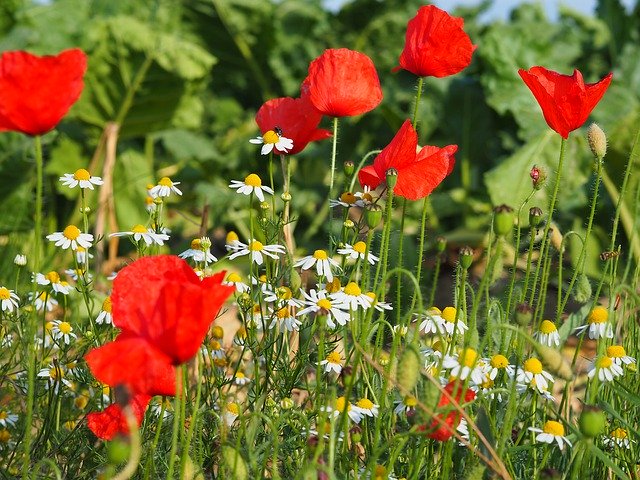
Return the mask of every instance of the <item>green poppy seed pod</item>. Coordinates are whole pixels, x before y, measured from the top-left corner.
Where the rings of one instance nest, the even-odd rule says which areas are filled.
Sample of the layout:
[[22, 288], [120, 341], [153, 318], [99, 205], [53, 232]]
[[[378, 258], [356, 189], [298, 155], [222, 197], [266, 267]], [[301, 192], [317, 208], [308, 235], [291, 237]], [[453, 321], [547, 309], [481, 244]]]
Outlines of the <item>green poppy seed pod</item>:
[[607, 150], [607, 138], [603, 130], [596, 124], [592, 123], [588, 129], [587, 134], [588, 143], [591, 150], [593, 154], [598, 160], [602, 160], [606, 154]]
[[531, 207], [529, 211], [529, 223], [532, 228], [536, 228], [540, 226], [542, 220], [543, 212], [541, 208], [537, 207]]
[[516, 306], [515, 312], [515, 316], [516, 322], [519, 326], [523, 327], [530, 326], [533, 315], [533, 311], [531, 307], [526, 303], [521, 303]]
[[505, 204], [495, 207], [494, 212], [494, 219], [493, 226], [494, 232], [497, 236], [502, 237], [508, 235], [511, 231], [513, 227], [514, 223], [514, 216], [513, 209]]
[[397, 182], [398, 175], [398, 171], [394, 168], [389, 168], [386, 172], [386, 181], [389, 191], [393, 191]]
[[573, 377], [573, 373], [569, 364], [560, 351], [555, 348], [540, 344], [536, 344], [535, 347], [538, 355], [543, 365], [549, 373], [570, 382]]
[[439, 235], [436, 239], [436, 249], [438, 253], [443, 253], [445, 250], [447, 245], [447, 241], [445, 237]]
[[382, 219], [383, 213], [382, 207], [380, 205], [371, 203], [365, 206], [364, 213], [366, 223], [369, 229], [373, 230], [379, 225]]
[[581, 433], [588, 438], [596, 438], [604, 432], [606, 425], [606, 415], [602, 410], [594, 406], [584, 405], [579, 418], [579, 428]]
[[474, 252], [472, 248], [468, 246], [460, 248], [459, 255], [459, 262], [462, 268], [466, 270], [471, 266], [473, 259]]
[[127, 461], [129, 457], [130, 453], [130, 446], [128, 442], [122, 437], [116, 436], [112, 441], [108, 442], [107, 449], [107, 458], [109, 463], [116, 466], [121, 464]]
[[231, 446], [225, 445], [221, 449], [223, 468], [227, 475], [223, 475], [223, 478], [232, 478], [238, 480], [246, 480], [249, 478], [246, 464], [240, 453]]
[[575, 286], [572, 296], [578, 303], [585, 303], [591, 299], [592, 291], [591, 285], [589, 279], [585, 274], [582, 273], [578, 275]]
[[345, 161], [343, 166], [343, 170], [346, 176], [349, 177], [353, 176], [353, 175], [355, 171], [355, 166], [353, 162], [354, 161]]
[[540, 190], [544, 185], [546, 181], [547, 175], [546, 171], [542, 168], [535, 165], [530, 169], [530, 176], [532, 180], [532, 185], [535, 190]]
[[420, 378], [421, 359], [419, 354], [415, 348], [411, 345], [408, 345], [405, 349], [399, 361], [396, 373], [396, 383], [402, 395], [406, 394], [406, 392], [412, 392]]

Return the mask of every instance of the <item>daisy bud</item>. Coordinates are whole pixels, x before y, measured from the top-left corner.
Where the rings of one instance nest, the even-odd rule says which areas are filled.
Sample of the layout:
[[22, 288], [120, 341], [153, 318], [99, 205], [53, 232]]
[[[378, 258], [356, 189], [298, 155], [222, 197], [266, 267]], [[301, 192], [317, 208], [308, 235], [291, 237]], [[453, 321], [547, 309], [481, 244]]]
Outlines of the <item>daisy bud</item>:
[[25, 255], [21, 254], [17, 254], [14, 259], [14, 264], [18, 266], [25, 266], [27, 263], [27, 259]]
[[540, 190], [544, 186], [547, 176], [546, 171], [542, 168], [534, 165], [530, 172], [530, 176], [532, 180], [532, 185], [535, 190]]
[[282, 399], [280, 403], [280, 407], [284, 410], [288, 410], [294, 407], [295, 405], [293, 399], [289, 397], [287, 397]]
[[94, 334], [92, 330], [89, 330], [84, 333], [84, 335], [85, 337], [90, 340], [91, 339], [94, 337]]
[[253, 306], [253, 302], [250, 296], [250, 295], [245, 292], [238, 297], [237, 302], [241, 309], [247, 311], [251, 310]]
[[378, 226], [382, 219], [383, 212], [380, 206], [376, 204], [369, 204], [365, 207], [364, 212], [365, 220], [369, 229], [373, 230]]
[[91, 212], [91, 208], [87, 206], [83, 208], [78, 209], [81, 214], [89, 214]]
[[590, 299], [592, 294], [592, 290], [590, 282], [588, 278], [585, 274], [582, 273], [578, 275], [575, 288], [572, 295], [574, 299], [579, 303], [586, 303]]
[[443, 253], [445, 250], [447, 245], [447, 241], [445, 237], [439, 235], [436, 239], [436, 249], [438, 253]]
[[494, 217], [493, 229], [495, 234], [500, 237], [504, 237], [510, 233], [513, 227], [514, 222], [514, 218], [513, 209], [505, 204], [495, 207], [494, 212], [495, 216]]
[[564, 357], [561, 352], [554, 348], [537, 343], [535, 346], [537, 352], [543, 365], [548, 372], [567, 381], [571, 380], [573, 377], [573, 373], [569, 364]]
[[344, 164], [344, 172], [347, 177], [350, 177], [354, 174], [355, 168], [353, 161], [345, 161]]
[[226, 478], [233, 478], [237, 480], [246, 480], [249, 478], [246, 464], [240, 453], [231, 446], [226, 445], [221, 447], [222, 461], [224, 467], [224, 471], [227, 473]]
[[261, 202], [260, 203], [260, 208], [263, 212], [267, 212], [271, 207], [269, 203], [265, 201]]
[[206, 251], [210, 249], [212, 245], [212, 243], [209, 237], [204, 236], [200, 238], [200, 248], [204, 251]]
[[404, 395], [407, 391], [410, 392], [415, 388], [420, 378], [420, 371], [421, 363], [420, 355], [412, 345], [408, 345], [405, 349], [400, 359], [396, 373], [396, 382], [399, 388], [400, 392]]
[[347, 229], [353, 229], [355, 226], [354, 222], [352, 220], [348, 219], [344, 221], [343, 226]]
[[520, 326], [524, 327], [530, 325], [533, 315], [533, 311], [531, 307], [526, 303], [521, 303], [516, 306], [515, 315], [516, 323]]
[[603, 130], [596, 124], [592, 123], [588, 129], [587, 134], [588, 143], [591, 150], [593, 154], [598, 160], [602, 160], [606, 154], [607, 150], [607, 138]]
[[537, 207], [531, 207], [529, 211], [529, 223], [532, 228], [536, 228], [540, 226], [542, 220], [543, 212], [541, 208]]
[[579, 428], [581, 433], [588, 438], [595, 438], [602, 434], [606, 426], [606, 415], [602, 410], [594, 406], [584, 405], [579, 418]]
[[154, 204], [159, 205], [160, 205], [164, 202], [163, 201], [162, 197], [155, 197], [153, 200]]
[[224, 335], [224, 331], [223, 327], [217, 325], [212, 328], [212, 334], [213, 338], [218, 340], [222, 339]]
[[289, 202], [292, 200], [292, 196], [291, 196], [290, 192], [283, 192], [281, 195], [281, 199], [285, 202]]
[[389, 190], [392, 192], [397, 182], [398, 176], [398, 171], [394, 168], [389, 168], [386, 172], [386, 182]]
[[128, 442], [121, 437], [116, 436], [112, 441], [108, 442], [107, 449], [107, 457], [110, 464], [115, 465], [119, 465], [123, 463], [128, 460], [130, 452], [130, 446]]
[[473, 259], [474, 252], [472, 248], [468, 246], [460, 248], [459, 255], [459, 262], [462, 268], [466, 270], [471, 266]]

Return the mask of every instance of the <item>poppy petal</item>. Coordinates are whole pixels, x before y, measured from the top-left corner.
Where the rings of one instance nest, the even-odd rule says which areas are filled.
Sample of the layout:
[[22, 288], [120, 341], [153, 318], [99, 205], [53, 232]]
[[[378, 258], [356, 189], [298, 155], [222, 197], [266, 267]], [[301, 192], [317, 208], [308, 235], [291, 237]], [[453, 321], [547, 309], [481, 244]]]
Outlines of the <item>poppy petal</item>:
[[[87, 415], [87, 424], [90, 430], [99, 438], [106, 440], [111, 440], [118, 434], [125, 435], [129, 435], [128, 425], [122, 409], [118, 404], [112, 404], [103, 411], [99, 412], [92, 412]], [[137, 421], [138, 427], [142, 424], [145, 412], [151, 397], [147, 395], [138, 394], [133, 396], [129, 405], [132, 409]]]

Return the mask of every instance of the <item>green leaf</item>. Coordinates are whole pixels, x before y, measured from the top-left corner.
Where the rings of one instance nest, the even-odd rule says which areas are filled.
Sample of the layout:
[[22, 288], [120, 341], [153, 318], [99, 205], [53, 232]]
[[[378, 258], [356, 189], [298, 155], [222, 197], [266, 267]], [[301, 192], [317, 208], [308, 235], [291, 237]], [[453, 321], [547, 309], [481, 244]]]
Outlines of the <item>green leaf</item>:
[[122, 231], [128, 230], [137, 224], [146, 224], [149, 216], [145, 209], [146, 185], [155, 183], [152, 169], [147, 159], [142, 155], [134, 150], [127, 150], [118, 156], [114, 172], [114, 182], [113, 187], [118, 228]]
[[561, 346], [576, 328], [584, 324], [589, 313], [591, 309], [591, 304], [587, 304], [582, 306], [579, 310], [569, 315], [569, 316], [562, 325], [558, 328], [558, 332], [560, 339]]
[[586, 444], [591, 453], [597, 457], [603, 462], [606, 467], [610, 468], [617, 477], [623, 480], [626, 480], [630, 477], [612, 461], [608, 455], [592, 443], [590, 442]]

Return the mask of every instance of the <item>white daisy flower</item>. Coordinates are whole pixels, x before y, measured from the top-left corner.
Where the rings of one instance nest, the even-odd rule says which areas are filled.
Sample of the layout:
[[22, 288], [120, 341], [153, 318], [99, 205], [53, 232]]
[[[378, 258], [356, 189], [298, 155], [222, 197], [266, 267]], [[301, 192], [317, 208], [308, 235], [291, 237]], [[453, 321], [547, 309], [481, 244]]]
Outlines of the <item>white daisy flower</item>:
[[35, 274], [35, 279], [37, 284], [45, 286], [50, 285], [53, 291], [64, 295], [68, 295], [71, 290], [71, 286], [66, 282], [62, 281], [58, 273], [54, 271], [51, 271], [46, 274], [38, 273]]
[[441, 334], [445, 332], [443, 325], [445, 321], [443, 317], [441, 316], [442, 312], [436, 307], [430, 307], [425, 314], [416, 314], [416, 319], [418, 320], [423, 319], [419, 326], [419, 331], [425, 334], [432, 334], [436, 335]]
[[442, 333], [446, 333], [451, 336], [453, 336], [455, 331], [455, 335], [460, 335], [464, 333], [468, 328], [463, 319], [463, 314], [464, 313], [460, 312], [460, 318], [457, 318], [458, 312], [454, 307], [447, 307], [443, 309], [441, 316], [444, 321], [441, 325], [443, 329]]
[[280, 286], [272, 290], [266, 282], [261, 290], [263, 294], [263, 300], [267, 303], [274, 303], [281, 307], [285, 305], [297, 308], [303, 305], [302, 301], [293, 297], [293, 293], [289, 287], [285, 286]]
[[598, 357], [591, 363], [587, 374], [588, 378], [593, 379], [597, 372], [598, 379], [602, 382], [611, 382], [616, 378], [623, 375], [624, 373], [622, 366], [614, 362], [612, 358], [604, 355]]
[[14, 264], [18, 266], [25, 266], [27, 263], [27, 257], [23, 254], [17, 254], [14, 259]]
[[362, 412], [351, 403], [346, 401], [345, 397], [341, 396], [336, 399], [335, 403], [333, 408], [329, 407], [325, 409], [333, 413], [334, 417], [339, 417], [340, 414], [346, 410], [349, 417], [354, 423], [358, 424], [362, 419], [364, 415]]
[[221, 359], [226, 357], [225, 351], [218, 339], [211, 339], [207, 345], [202, 347], [202, 351], [205, 355], [209, 355], [213, 358]]
[[417, 398], [411, 395], [406, 395], [401, 400], [397, 400], [394, 402], [396, 405], [393, 412], [397, 415], [399, 415], [403, 413], [408, 414], [414, 412], [418, 403]]
[[66, 345], [69, 345], [70, 341], [77, 338], [76, 334], [73, 333], [73, 329], [69, 323], [65, 321], [57, 320], [52, 320], [53, 326], [51, 331], [53, 338], [57, 340], [63, 340]]
[[63, 368], [59, 365], [49, 364], [49, 366], [40, 370], [37, 375], [39, 377], [47, 380], [47, 389], [53, 385], [55, 388], [55, 392], [59, 392], [60, 385], [64, 385], [70, 388], [72, 387], [72, 383], [65, 378], [65, 373]]
[[244, 181], [232, 180], [228, 187], [236, 190], [238, 194], [250, 195], [254, 192], [256, 196], [261, 202], [265, 201], [264, 192], [273, 195], [273, 191], [270, 187], [262, 185], [261, 178], [256, 174], [253, 173], [245, 177]]
[[609, 436], [604, 436], [603, 440], [603, 444], [609, 448], [618, 447], [627, 449], [631, 449], [631, 441], [628, 437], [628, 432], [624, 429], [619, 427], [610, 432]]
[[340, 374], [342, 370], [342, 365], [343, 359], [341, 355], [338, 351], [334, 351], [329, 353], [325, 359], [320, 362], [320, 366], [324, 366], [324, 370], [326, 373], [335, 372], [336, 374]]
[[79, 246], [76, 251], [76, 259], [78, 264], [80, 265], [84, 265], [88, 260], [89, 259], [93, 258], [93, 255], [88, 252], [84, 247]]
[[64, 186], [68, 186], [70, 188], [74, 188], [79, 185], [82, 190], [87, 188], [93, 190], [94, 186], [98, 186], [103, 184], [103, 180], [99, 177], [91, 176], [89, 172], [85, 169], [78, 169], [72, 174], [65, 174], [61, 177], [59, 179]]
[[110, 234], [110, 237], [132, 236], [134, 241], [137, 242], [143, 241], [148, 246], [155, 244], [160, 246], [164, 245], [164, 241], [169, 240], [169, 235], [162, 233], [157, 233], [152, 228], [148, 228], [140, 224], [133, 226], [131, 231], [118, 232]]
[[360, 307], [365, 310], [372, 306], [373, 300], [361, 291], [360, 287], [354, 282], [350, 282], [342, 289], [329, 295], [329, 298], [337, 303], [342, 304], [352, 310], [356, 310]]
[[159, 417], [162, 413], [162, 418], [165, 419], [169, 418], [173, 413], [173, 403], [169, 397], [158, 397], [160, 396], [152, 398], [149, 405], [152, 414], [156, 417]]
[[0, 409], [0, 424], [4, 427], [15, 426], [16, 423], [19, 417], [17, 414], [13, 414], [9, 411]]
[[228, 275], [226, 280], [222, 282], [224, 285], [233, 286], [235, 287], [237, 293], [242, 293], [250, 291], [250, 286], [242, 281], [241, 277], [237, 272], [232, 272]]
[[466, 418], [462, 417], [456, 429], [457, 433], [466, 441], [458, 441], [459, 446], [465, 446], [470, 443], [470, 439], [468, 425]]
[[250, 139], [249, 142], [253, 144], [262, 144], [261, 153], [262, 155], [266, 155], [273, 151], [274, 148], [280, 152], [289, 153], [287, 152], [293, 148], [293, 140], [282, 136], [282, 130], [278, 127], [274, 127], [274, 129], [266, 132], [261, 136]]
[[537, 386], [535, 379], [533, 379], [527, 384], [516, 383], [516, 392], [520, 395], [526, 395], [524, 402], [530, 402], [534, 394], [537, 398], [541, 398], [546, 401], [555, 403], [557, 401], [553, 395], [547, 388], [541, 389]]
[[366, 295], [372, 299], [372, 305], [376, 310], [381, 312], [386, 311], [384, 310], [389, 311], [393, 310], [393, 308], [391, 304], [387, 302], [378, 301], [377, 296], [374, 292], [370, 291], [365, 293], [365, 295]]
[[501, 354], [496, 354], [491, 357], [488, 361], [484, 362], [484, 370], [485, 372], [491, 380], [495, 380], [497, 376], [500, 371], [505, 371], [508, 376], [512, 377], [516, 368], [513, 365], [509, 364], [509, 360], [505, 356]]
[[480, 396], [493, 400], [493, 399], [497, 399], [499, 403], [503, 401], [502, 393], [496, 390], [494, 380], [490, 378], [485, 370], [484, 375], [482, 382], [476, 385], [471, 385], [470, 388]]
[[232, 260], [240, 256], [250, 255], [251, 261], [261, 266], [264, 262], [264, 256], [266, 256], [276, 260], [278, 259], [278, 254], [282, 254], [286, 253], [285, 247], [279, 244], [265, 245], [257, 240], [253, 239], [247, 244], [240, 243], [241, 247], [228, 258]]
[[606, 355], [612, 359], [613, 363], [620, 365], [629, 365], [637, 361], [632, 357], [627, 355], [625, 350], [623, 346], [619, 345], [612, 345], [607, 347], [606, 351]]
[[523, 368], [517, 368], [516, 378], [517, 382], [529, 385], [534, 380], [536, 389], [541, 393], [548, 390], [549, 382], [553, 382], [554, 380], [553, 376], [544, 370], [542, 364], [539, 359], [532, 357], [524, 361]]
[[[87, 282], [91, 282], [92, 278], [92, 273], [88, 272], [82, 268], [76, 269], [67, 269], [63, 272], [76, 282], [82, 279]], [[62, 282], [65, 283], [67, 282]]]
[[354, 408], [360, 411], [363, 416], [377, 417], [379, 413], [379, 405], [375, 404], [366, 398], [362, 398], [355, 404]]
[[570, 441], [565, 437], [565, 430], [563, 425], [557, 421], [549, 420], [544, 424], [542, 429], [531, 427], [528, 430], [539, 434], [535, 437], [536, 441], [551, 444], [556, 442], [561, 451], [566, 443], [570, 448], [572, 445]]
[[347, 243], [343, 248], [339, 248], [337, 251], [339, 254], [344, 255], [348, 258], [354, 260], [359, 259], [368, 261], [372, 266], [380, 259], [377, 257], [370, 253], [366, 253], [366, 244], [362, 241], [357, 241], [353, 246]]
[[596, 306], [590, 313], [587, 319], [587, 324], [576, 328], [574, 332], [576, 334], [581, 334], [588, 330], [588, 335], [590, 339], [609, 338], [613, 338], [613, 330], [612, 326], [608, 321], [608, 313], [607, 309], [601, 306]]
[[356, 206], [359, 207], [365, 207], [365, 202], [361, 196], [359, 199], [358, 195], [351, 192], [343, 192], [338, 199], [330, 199], [330, 208], [341, 206], [347, 208]]
[[225, 247], [227, 251], [234, 252], [242, 248], [242, 244], [239, 240], [237, 233], [233, 231], [229, 231], [226, 235]]
[[232, 427], [231, 426], [239, 416], [239, 408], [238, 404], [234, 402], [231, 402], [227, 404], [226, 403], [224, 411], [222, 415], [224, 421], [227, 427]]
[[336, 327], [334, 321], [343, 326], [350, 320], [350, 313], [342, 309], [346, 308], [340, 304], [332, 302], [327, 296], [327, 292], [323, 290], [318, 291], [311, 289], [308, 294], [302, 290], [302, 294], [305, 299], [301, 302], [307, 306], [298, 311], [298, 316], [304, 315], [310, 312], [323, 314], [327, 316], [327, 325], [332, 329]]
[[239, 372], [236, 372], [234, 377], [229, 377], [229, 379], [232, 379], [236, 386], [242, 386], [246, 385], [251, 382], [251, 379], [248, 377], [242, 372], [238, 371]]
[[555, 346], [560, 346], [560, 337], [557, 329], [555, 325], [552, 321], [548, 320], [543, 320], [540, 325], [537, 331], [532, 336], [542, 344], [550, 347]]
[[69, 225], [61, 232], [56, 232], [45, 237], [50, 241], [55, 242], [55, 246], [61, 247], [62, 249], [66, 249], [70, 248], [75, 251], [79, 246], [86, 249], [91, 247], [94, 238], [92, 234], [82, 233], [79, 228], [74, 225]]
[[325, 276], [328, 282], [332, 282], [334, 278], [330, 267], [339, 268], [339, 263], [329, 257], [325, 250], [315, 250], [313, 254], [302, 258], [292, 265], [295, 267], [301, 267], [302, 270], [307, 270], [315, 265], [317, 275], [321, 277]]
[[281, 332], [285, 330], [289, 332], [294, 331], [298, 331], [302, 323], [296, 317], [292, 310], [288, 305], [271, 312], [273, 318], [268, 328], [272, 330], [275, 326], [279, 326]]
[[0, 309], [3, 311], [13, 312], [14, 309], [18, 309], [20, 299], [14, 291], [7, 288], [3, 286], [0, 286]]
[[182, 192], [175, 186], [180, 184], [180, 182], [174, 182], [168, 177], [164, 177], [159, 180], [158, 184], [154, 186], [148, 190], [149, 196], [156, 198], [169, 197], [172, 192], [178, 195], [182, 195]]
[[107, 296], [102, 304], [101, 311], [95, 321], [97, 325], [98, 324], [112, 324], [112, 305], [110, 296]]
[[211, 242], [206, 236], [201, 238], [196, 238], [191, 241], [190, 248], [179, 254], [178, 256], [183, 259], [192, 258], [194, 262], [201, 263], [203, 262], [207, 265], [218, 260], [217, 258], [210, 253], [210, 248]]
[[[45, 309], [48, 311], [52, 311], [59, 303], [47, 293], [49, 292], [43, 292], [38, 294], [35, 300], [35, 307], [37, 311], [41, 311]], [[29, 293], [29, 302], [33, 301], [33, 293]]]
[[484, 381], [483, 366], [477, 353], [473, 348], [466, 348], [459, 351], [457, 356], [453, 356], [445, 355], [443, 363], [443, 368], [450, 370], [450, 375], [463, 380], [469, 377], [477, 384], [480, 384]]

